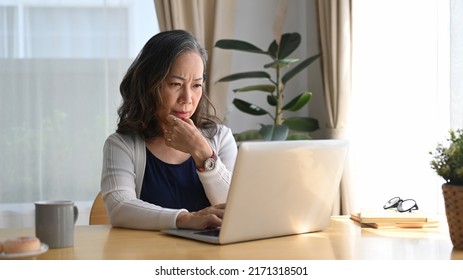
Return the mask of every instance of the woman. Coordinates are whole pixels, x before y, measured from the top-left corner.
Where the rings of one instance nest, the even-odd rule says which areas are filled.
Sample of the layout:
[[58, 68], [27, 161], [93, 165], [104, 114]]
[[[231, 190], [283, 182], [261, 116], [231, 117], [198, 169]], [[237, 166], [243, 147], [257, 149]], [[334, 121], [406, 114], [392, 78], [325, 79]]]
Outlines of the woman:
[[204, 92], [207, 52], [190, 33], [182, 30], [175, 30], [160, 33], [152, 37], [146, 44], [128, 70], [120, 85], [122, 104], [118, 111], [119, 120], [116, 132], [105, 141], [101, 188], [107, 210], [112, 226], [139, 229], [156, 230], [172, 228], [183, 228], [200, 229], [220, 227], [237, 152], [237, 147], [230, 129], [220, 124], [215, 116], [208, 112], [216, 112]]

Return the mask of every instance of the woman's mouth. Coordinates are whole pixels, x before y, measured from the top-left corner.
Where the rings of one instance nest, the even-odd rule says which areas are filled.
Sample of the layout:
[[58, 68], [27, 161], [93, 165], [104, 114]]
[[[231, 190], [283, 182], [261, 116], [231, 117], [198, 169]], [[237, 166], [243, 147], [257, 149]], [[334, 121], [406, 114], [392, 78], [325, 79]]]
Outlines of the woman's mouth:
[[189, 117], [189, 112], [183, 111], [173, 111], [172, 114], [178, 118], [183, 119], [188, 119]]

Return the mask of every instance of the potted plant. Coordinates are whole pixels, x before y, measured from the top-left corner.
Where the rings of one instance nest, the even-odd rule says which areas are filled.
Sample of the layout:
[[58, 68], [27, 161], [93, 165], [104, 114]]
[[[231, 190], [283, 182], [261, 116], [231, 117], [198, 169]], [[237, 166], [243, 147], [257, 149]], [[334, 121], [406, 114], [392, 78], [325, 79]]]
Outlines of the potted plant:
[[[226, 39], [220, 40], [216, 42], [215, 47], [223, 49], [227, 49], [248, 52], [268, 56], [271, 60], [262, 66], [265, 69], [273, 69], [273, 76], [266, 71], [254, 71], [235, 73], [222, 78], [217, 82], [229, 82], [242, 79], [257, 78], [265, 79], [267, 83], [256, 84], [234, 89], [234, 93], [238, 93], [254, 91], [264, 94], [268, 105], [274, 109], [270, 112], [259, 106], [238, 98], [233, 99], [233, 103], [237, 109], [245, 113], [256, 116], [267, 115], [271, 118], [273, 124], [261, 124], [260, 129], [249, 130], [241, 133], [235, 134], [235, 140], [240, 141], [259, 139], [270, 140], [281, 140], [310, 139], [308, 133], [319, 129], [319, 125], [316, 119], [308, 117], [297, 117], [285, 118], [284, 113], [288, 111], [294, 112], [303, 108], [311, 99], [312, 93], [308, 91], [304, 91], [286, 103], [285, 96], [285, 87], [290, 80], [320, 57], [320, 53], [301, 61], [297, 58], [289, 58], [289, 55], [295, 51], [299, 46], [301, 41], [301, 37], [299, 33], [283, 33], [281, 37], [272, 41], [266, 51], [248, 42], [240, 40]], [[284, 74], [283, 69], [289, 69]], [[289, 68], [297, 63], [294, 68]]]
[[443, 178], [445, 182], [442, 186], [446, 215], [451, 239], [455, 248], [459, 249], [463, 249], [463, 130], [449, 130], [449, 138], [447, 138], [446, 144], [440, 143], [437, 146], [435, 151], [429, 153], [432, 155], [431, 166], [439, 176]]

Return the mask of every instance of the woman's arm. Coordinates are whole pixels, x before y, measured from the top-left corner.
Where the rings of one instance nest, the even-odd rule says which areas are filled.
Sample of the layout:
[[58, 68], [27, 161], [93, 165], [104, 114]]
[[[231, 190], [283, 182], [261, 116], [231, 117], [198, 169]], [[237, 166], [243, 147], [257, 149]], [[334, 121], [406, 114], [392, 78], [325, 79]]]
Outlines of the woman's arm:
[[207, 197], [212, 205], [225, 203], [226, 201], [237, 154], [237, 146], [235, 140], [231, 131], [228, 127], [222, 126], [216, 135], [210, 143], [211, 147], [216, 153], [218, 158], [214, 169], [210, 171], [198, 172], [199, 177], [203, 185]]
[[135, 149], [136, 141], [134, 137], [120, 135], [116, 133], [108, 137], [105, 143], [103, 151], [103, 163], [101, 184], [101, 188], [106, 207], [111, 224], [116, 227], [150, 230], [156, 230], [172, 228], [176, 228], [176, 220], [178, 215], [187, 210], [179, 209], [171, 209], [165, 208], [145, 202], [139, 199], [136, 194], [136, 186], [135, 182], [136, 176], [143, 176], [137, 173], [136, 168], [137, 160], [142, 160], [140, 156], [136, 156]]

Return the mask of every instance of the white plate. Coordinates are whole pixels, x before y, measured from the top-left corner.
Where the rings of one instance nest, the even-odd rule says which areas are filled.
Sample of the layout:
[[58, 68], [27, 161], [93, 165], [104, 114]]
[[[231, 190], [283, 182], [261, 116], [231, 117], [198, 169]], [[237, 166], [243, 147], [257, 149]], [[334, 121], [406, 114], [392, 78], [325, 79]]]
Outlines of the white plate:
[[41, 243], [40, 249], [36, 251], [27, 252], [17, 253], [12, 253], [8, 254], [4, 253], [5, 252], [0, 253], [0, 259], [13, 259], [31, 257], [36, 256], [44, 253], [48, 251], [49, 248], [47, 244], [43, 243]]

